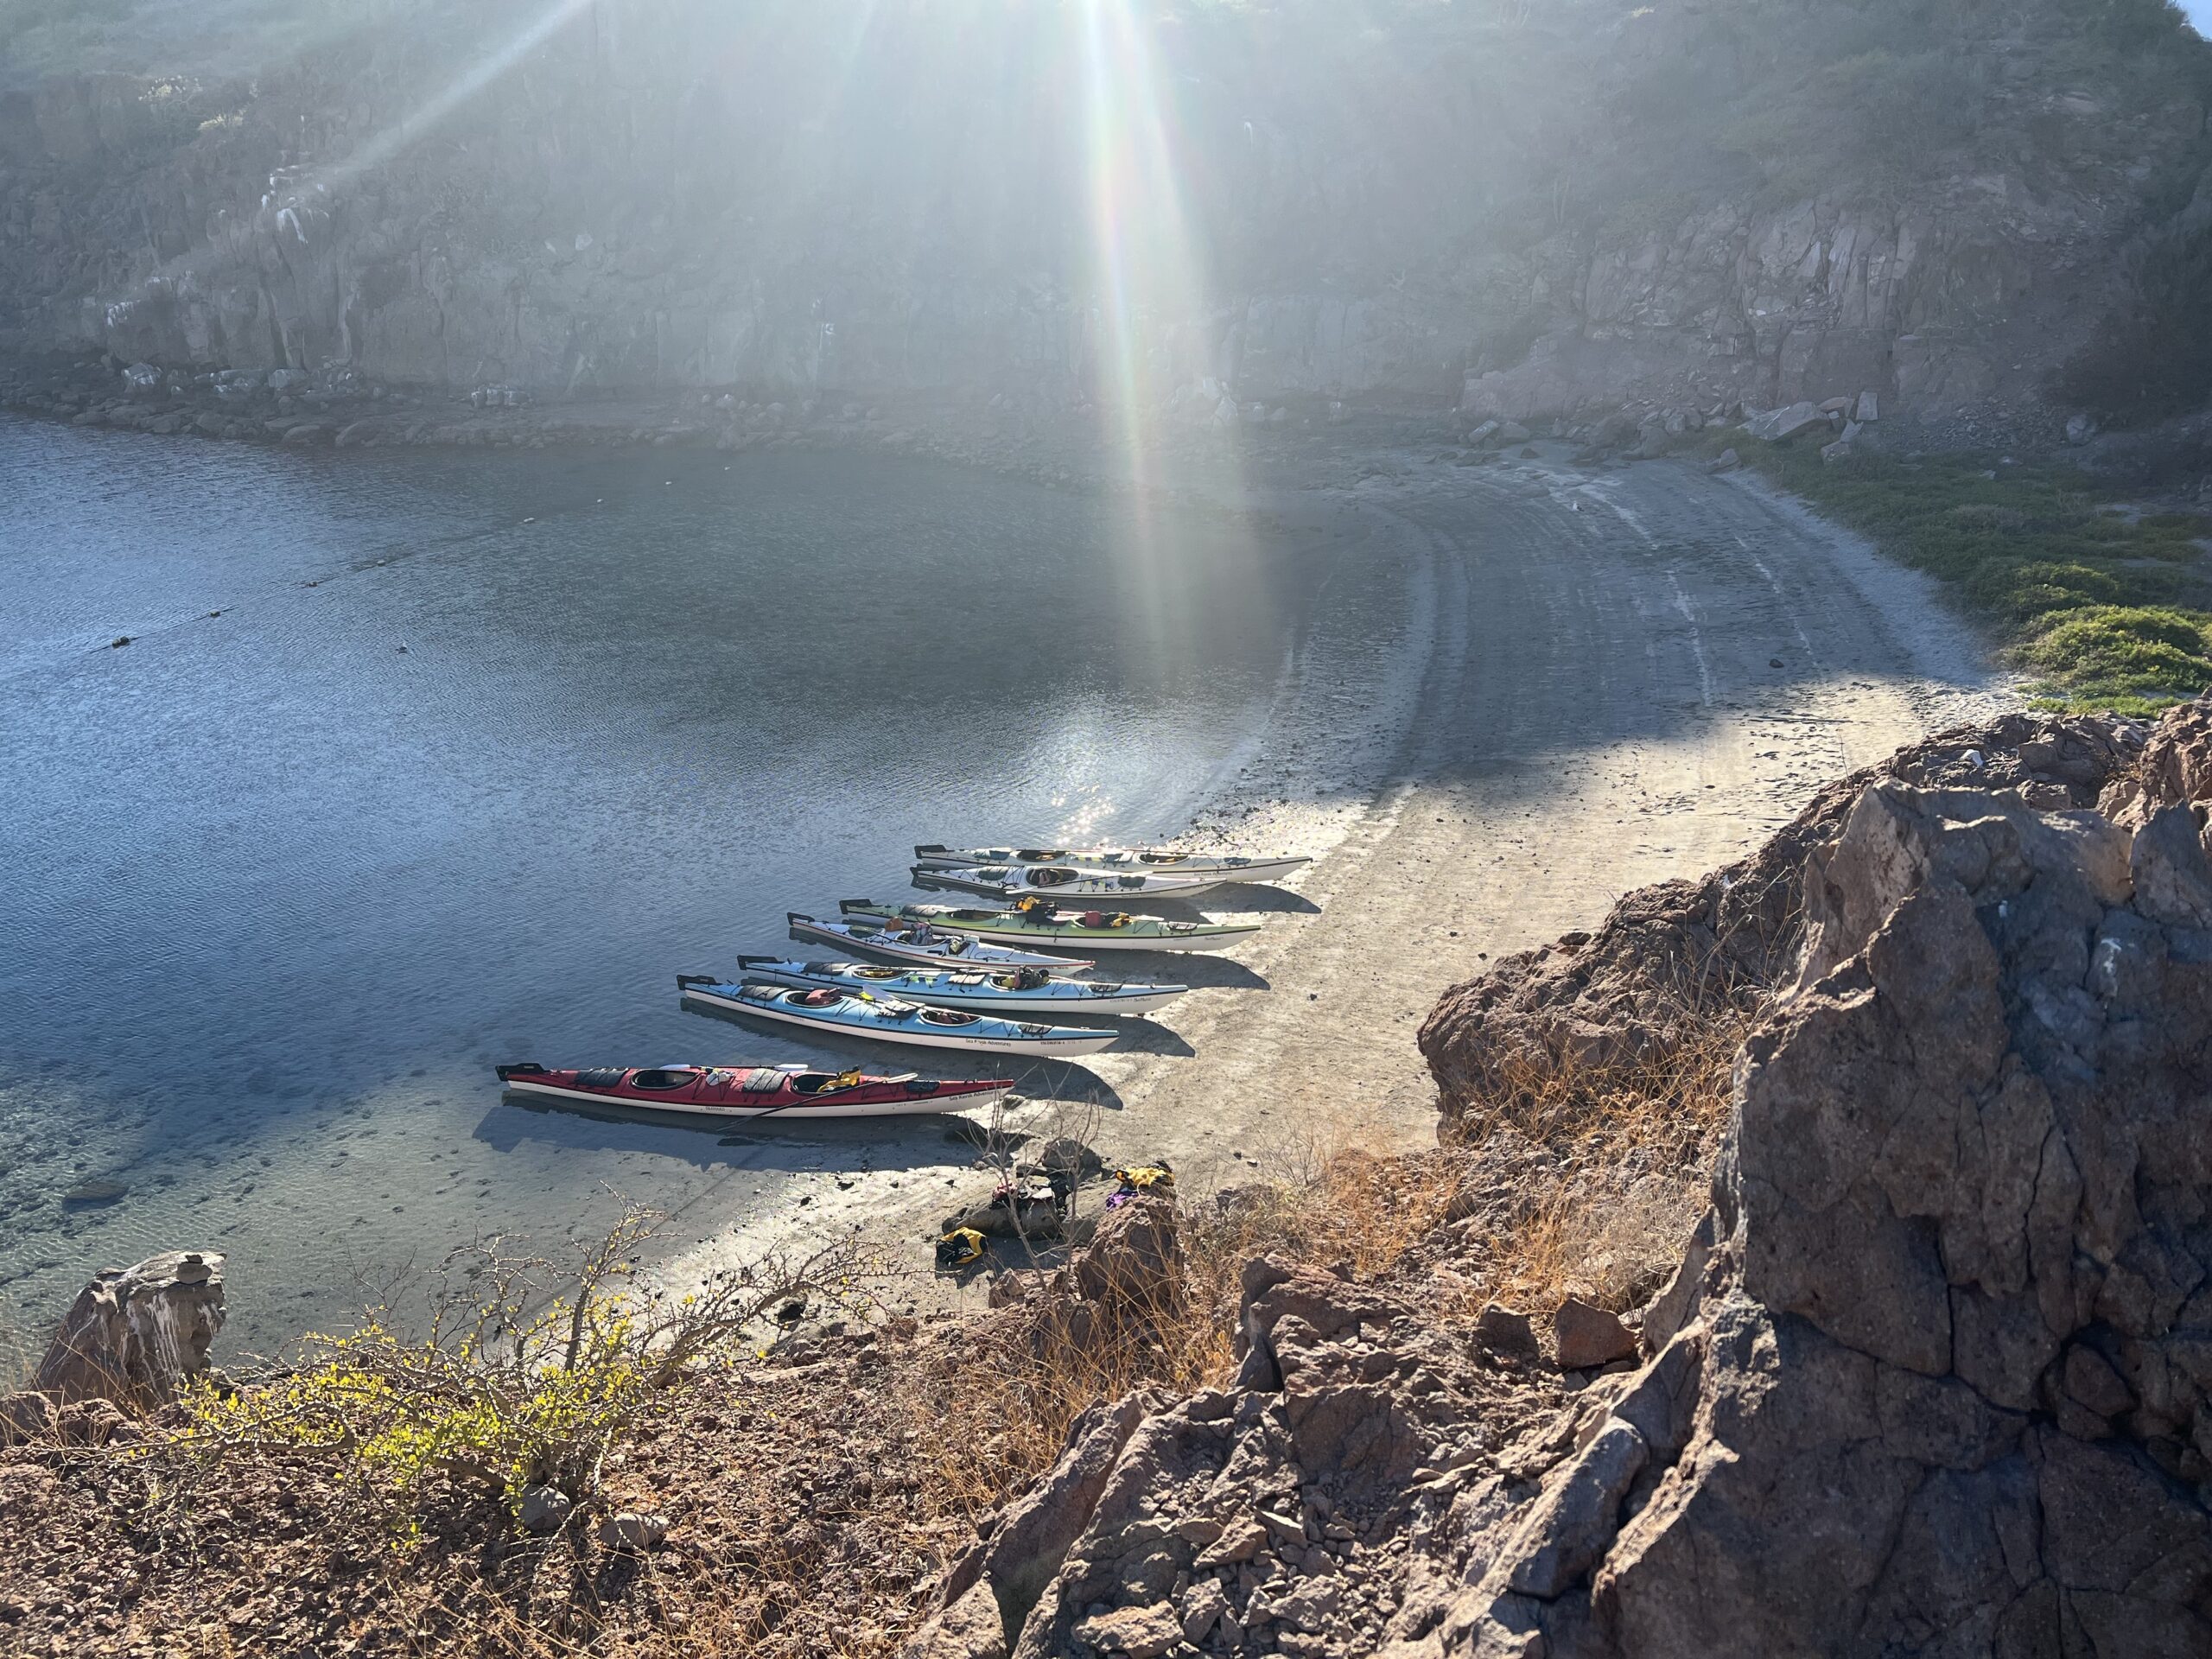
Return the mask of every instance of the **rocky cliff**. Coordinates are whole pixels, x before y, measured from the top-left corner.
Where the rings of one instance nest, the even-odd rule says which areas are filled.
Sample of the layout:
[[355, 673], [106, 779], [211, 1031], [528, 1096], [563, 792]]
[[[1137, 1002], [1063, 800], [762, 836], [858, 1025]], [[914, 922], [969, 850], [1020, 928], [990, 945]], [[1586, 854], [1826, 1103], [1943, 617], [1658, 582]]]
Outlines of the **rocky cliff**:
[[1803, 849], [1795, 965], [1745, 1044], [1712, 1205], [1674, 1281], [1630, 1321], [1568, 1301], [1542, 1351], [1524, 1320], [1493, 1307], [1470, 1328], [1439, 1316], [1441, 1274], [1382, 1286], [1267, 1258], [1245, 1270], [1234, 1382], [1177, 1402], [1134, 1396], [1080, 1424], [1067, 1458], [956, 1571], [910, 1659], [1249, 1651], [1540, 1659], [1867, 1654], [2184, 1656], [2212, 1647], [2212, 1374], [2206, 1371], [2212, 1091], [2212, 878], [2204, 817], [2211, 704], [2171, 714], [2138, 759], [2108, 772], [2101, 810], [2005, 791], [1862, 782], [1834, 833]]
[[1522, 417], [1649, 399], [1698, 409], [1874, 391], [1899, 413], [2043, 419], [2042, 388], [2130, 302], [2145, 239], [2181, 212], [2202, 165], [2203, 48], [2158, 3], [1794, 6], [1758, 0], [1248, 8], [1173, 3], [1108, 14], [1079, 6], [721, 8], [691, 0], [479, 0], [457, 9], [395, 3], [278, 60], [176, 74], [150, 43], [137, 73], [51, 78], [0, 95], [0, 340], [199, 372], [285, 370], [546, 397], [613, 389], [734, 388], [765, 396], [1001, 393], [1058, 410], [1113, 398], [1209, 420], [1242, 399], [1376, 397]]

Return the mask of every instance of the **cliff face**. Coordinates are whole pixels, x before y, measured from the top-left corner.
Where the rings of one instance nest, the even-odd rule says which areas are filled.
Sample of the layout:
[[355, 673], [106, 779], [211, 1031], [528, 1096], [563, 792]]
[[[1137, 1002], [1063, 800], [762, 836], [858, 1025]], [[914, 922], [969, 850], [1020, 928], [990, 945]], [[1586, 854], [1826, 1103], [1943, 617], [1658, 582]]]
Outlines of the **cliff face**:
[[2200, 45], [2152, 5], [1843, 3], [1808, 11], [1764, 0], [1354, 9], [1160, 4], [1135, 16], [1077, 6], [715, 8], [700, 0], [483, 1], [455, 10], [400, 5], [251, 77], [53, 79], [0, 96], [0, 342], [207, 368], [343, 368], [394, 383], [879, 391], [1021, 391], [1069, 404], [1115, 392], [1212, 413], [1221, 396], [1427, 398], [1522, 417], [1646, 397], [1705, 406], [1878, 390], [1909, 413], [2020, 404], [2131, 293], [2130, 250], [2188, 199], [2203, 119]]
[[[1082, 1421], [1053, 1475], [1016, 1500], [950, 1573], [906, 1659], [1273, 1651], [1314, 1659], [1673, 1659], [1673, 1656], [2199, 1654], [2212, 1642], [2205, 1201], [2212, 1174], [2202, 1134], [2212, 1050], [2212, 875], [2202, 820], [2212, 705], [2177, 709], [2152, 734], [1989, 728], [1974, 748], [2005, 788], [1916, 788], [1894, 775], [1948, 765], [1942, 753], [1906, 752], [1812, 846], [1797, 832], [1771, 849], [1801, 873], [1796, 982], [1769, 1001], [1737, 1060], [1733, 1109], [1707, 1213], [1672, 1283], [1624, 1323], [1570, 1300], [1542, 1357], [1526, 1320], [1493, 1306], [1470, 1329], [1448, 1319], [1455, 1246], [1426, 1277], [1380, 1285], [1263, 1256], [1243, 1270], [1233, 1381], [1172, 1402], [1135, 1394]], [[1625, 899], [1614, 921], [1667, 940], [1665, 889]]]

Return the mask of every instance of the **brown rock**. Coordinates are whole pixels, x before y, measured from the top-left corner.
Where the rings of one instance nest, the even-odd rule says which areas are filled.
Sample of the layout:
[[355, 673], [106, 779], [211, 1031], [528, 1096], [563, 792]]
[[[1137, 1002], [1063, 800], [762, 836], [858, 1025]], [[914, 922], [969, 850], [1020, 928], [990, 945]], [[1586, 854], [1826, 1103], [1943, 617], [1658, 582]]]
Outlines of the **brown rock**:
[[1637, 1349], [1637, 1338], [1615, 1314], [1571, 1296], [1562, 1302], [1554, 1317], [1554, 1332], [1556, 1359], [1562, 1371], [1590, 1369], [1635, 1356]]
[[[1695, 881], [1670, 881], [1625, 895], [1586, 946], [1575, 951], [1532, 950], [1505, 958], [1480, 977], [1449, 989], [1421, 1026], [1418, 1042], [1439, 1086], [1447, 1135], [1471, 1105], [1514, 1086], [1517, 1078], [1567, 1063], [1600, 1068], [1664, 1058], [1703, 1029], [1705, 1006], [1750, 1012], [1796, 973], [1804, 927], [1803, 864], [1812, 851], [1833, 841], [1867, 785], [1883, 777], [1925, 789], [1999, 790], [2033, 782], [2059, 785], [2073, 808], [2095, 805], [2100, 791], [2149, 766], [2156, 751], [2162, 780], [2199, 763], [2176, 758], [2186, 743], [2201, 741], [2212, 775], [2212, 702], [2205, 702], [2202, 739], [2176, 736], [2146, 752], [2146, 732], [2138, 722], [2108, 716], [2038, 717], [2020, 714], [1943, 733], [1821, 790], [1799, 817], [1751, 855]], [[2159, 731], [2195, 733], [2197, 728], [2170, 712]]]
[[208, 1350], [224, 1320], [223, 1256], [211, 1253], [171, 1252], [149, 1258], [127, 1269], [106, 1269], [79, 1294], [34, 1374], [33, 1387], [61, 1402], [95, 1398], [111, 1400], [137, 1411], [149, 1409], [175, 1399], [184, 1379], [207, 1370]]
[[2212, 927], [2212, 861], [2208, 861], [2194, 810], [2185, 804], [2156, 809], [2133, 836], [2132, 873], [2137, 893], [2137, 908], [2145, 919], [2164, 925], [2196, 929]]
[[1541, 1351], [1531, 1324], [1526, 1314], [1493, 1302], [1485, 1305], [1475, 1325], [1475, 1339], [1495, 1354], [1515, 1358], [1534, 1358]]
[[2123, 828], [2139, 829], [2158, 809], [2180, 804], [2212, 803], [2212, 696], [2168, 709], [2148, 735], [2137, 762], [2106, 784], [2097, 803], [2100, 811]]
[[[1865, 791], [1837, 843], [1809, 861], [1810, 955], [1825, 963], [1756, 1029], [1739, 1063], [1737, 1122], [1716, 1187], [1718, 1245], [1684, 1323], [1578, 1459], [1552, 1477], [1482, 1590], [1452, 1617], [1473, 1649], [1529, 1627], [1603, 1632], [1577, 1654], [1627, 1656], [1924, 1650], [1929, 1629], [1985, 1631], [1961, 1651], [2028, 1653], [2076, 1598], [2090, 1611], [2084, 1651], [2212, 1651], [2212, 1611], [2197, 1588], [2173, 1591], [2151, 1565], [2181, 1563], [2192, 1586], [2212, 1571], [2212, 1516], [2202, 1495], [2212, 1468], [2190, 1437], [2212, 1410], [2187, 1233], [2212, 1192], [2212, 1152], [2200, 1132], [2212, 1043], [2212, 971], [2183, 971], [2183, 928], [2153, 920], [2158, 888], [2117, 876], [2103, 820], [2042, 821], [2016, 799], [1881, 784]], [[1618, 1433], [1649, 1428], [1661, 1466], [1629, 1478], [1654, 1494], [1623, 1523], [1609, 1498], [1629, 1462]], [[2113, 969], [2097, 939], [2124, 945], [2138, 960]]]
[[54, 1432], [57, 1414], [53, 1400], [48, 1395], [32, 1389], [0, 1396], [0, 1449], [44, 1438]]
[[1159, 1659], [1184, 1640], [1182, 1626], [1171, 1605], [1162, 1602], [1144, 1606], [1119, 1609], [1086, 1619], [1074, 1627], [1077, 1638], [1104, 1655], [1124, 1655], [1128, 1659]]

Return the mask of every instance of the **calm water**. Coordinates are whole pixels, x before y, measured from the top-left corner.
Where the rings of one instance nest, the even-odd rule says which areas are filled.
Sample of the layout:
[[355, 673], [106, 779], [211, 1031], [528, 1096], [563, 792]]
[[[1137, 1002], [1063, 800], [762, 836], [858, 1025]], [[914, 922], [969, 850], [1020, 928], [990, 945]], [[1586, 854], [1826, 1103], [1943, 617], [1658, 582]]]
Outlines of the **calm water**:
[[[524, 1228], [543, 1241], [598, 1224], [609, 1185], [674, 1207], [700, 1232], [773, 1200], [779, 1181], [826, 1155], [819, 1144], [587, 1121], [501, 1104], [489, 1065], [517, 1057], [559, 1063], [810, 1056], [805, 1046], [681, 1013], [671, 976], [783, 944], [785, 910], [902, 893], [914, 840], [1173, 832], [1281, 717], [1287, 663], [1318, 645], [1385, 658], [1405, 618], [1398, 572], [1376, 571], [1317, 605], [1332, 563], [1326, 540], [1257, 534], [1224, 516], [1135, 524], [1124, 508], [965, 471], [842, 456], [299, 455], [0, 420], [0, 1359], [50, 1322], [92, 1269], [176, 1244], [230, 1252], [234, 1344], [264, 1345], [353, 1303], [360, 1281], [486, 1229]], [[906, 1128], [828, 1150], [830, 1160], [944, 1160], [943, 1133]], [[86, 1182], [128, 1189], [92, 1202]]]

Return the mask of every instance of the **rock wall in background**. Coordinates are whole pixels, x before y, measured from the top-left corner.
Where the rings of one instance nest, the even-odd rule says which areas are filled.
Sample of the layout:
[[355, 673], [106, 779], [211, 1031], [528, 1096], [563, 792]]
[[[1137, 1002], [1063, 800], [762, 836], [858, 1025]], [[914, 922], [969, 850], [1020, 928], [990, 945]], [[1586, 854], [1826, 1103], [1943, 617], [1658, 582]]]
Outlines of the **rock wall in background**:
[[1946, 5], [1917, 55], [1879, 0], [1834, 9], [1866, 41], [1756, 0], [1620, 10], [1592, 3], [1380, 7], [1366, 28], [1338, 8], [1160, 6], [1124, 28], [1077, 6], [720, 8], [696, 0], [482, 1], [444, 9], [396, 5], [326, 44], [249, 76], [64, 78], [0, 94], [0, 346], [105, 352], [166, 367], [326, 370], [438, 387], [518, 386], [538, 397], [620, 389], [739, 388], [766, 394], [1006, 392], [1065, 407], [1122, 395], [1202, 419], [1239, 400], [1377, 398], [1523, 417], [1651, 397], [1693, 407], [1878, 392], [1897, 414], [2022, 410], [2126, 283], [2126, 246], [2199, 160], [2200, 67], [2170, 40], [2123, 48], [2059, 6], [2031, 3], [1999, 20]]

